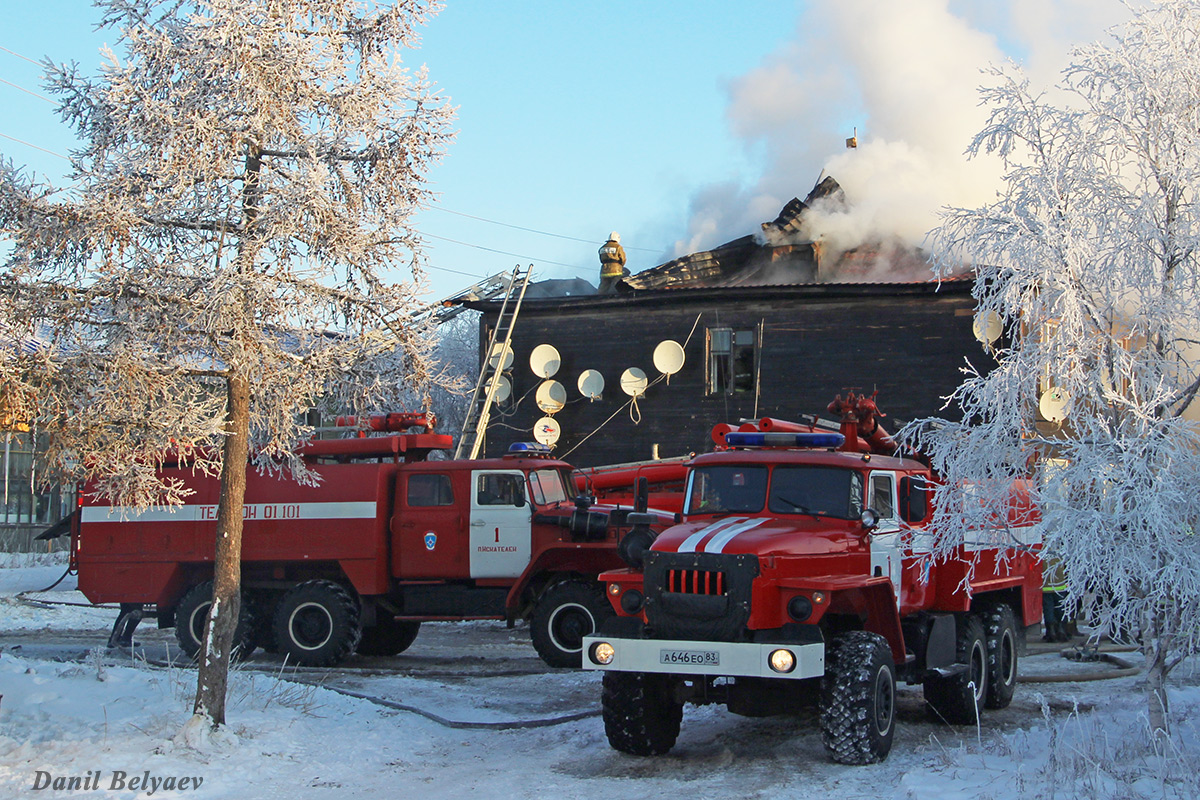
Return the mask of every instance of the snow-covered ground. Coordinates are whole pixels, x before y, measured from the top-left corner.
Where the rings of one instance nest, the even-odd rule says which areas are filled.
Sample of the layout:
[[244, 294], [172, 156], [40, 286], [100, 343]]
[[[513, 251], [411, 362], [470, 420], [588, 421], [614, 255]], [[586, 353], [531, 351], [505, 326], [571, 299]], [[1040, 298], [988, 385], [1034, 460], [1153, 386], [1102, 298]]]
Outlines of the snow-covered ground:
[[[901, 687], [897, 744], [886, 763], [867, 767], [841, 767], [826, 760], [813, 715], [757, 719], [732, 716], [720, 707], [687, 708], [679, 743], [667, 757], [632, 758], [609, 749], [597, 711], [599, 683], [596, 673], [518, 669], [455, 679], [474, 668], [473, 656], [423, 650], [421, 638], [406, 656], [433, 669], [378, 674], [367, 668], [318, 686], [280, 679], [268, 670], [238, 670], [232, 681], [228, 733], [191, 748], [179, 734], [190, 713], [195, 673], [182, 667], [143, 662], [101, 649], [115, 612], [70, 606], [32, 607], [15, 601], [16, 592], [46, 587], [63, 573], [61, 564], [38, 565], [27, 557], [0, 556], [0, 798], [101, 797], [281, 798], [404, 797], [540, 798], [821, 797], [832, 798], [1197, 798], [1200, 794], [1196, 764], [1200, 751], [1200, 674], [1184, 666], [1175, 676], [1172, 698], [1179, 720], [1170, 744], [1160, 754], [1146, 751], [1140, 675], [1088, 682], [1022, 683], [1012, 708], [984, 718], [981, 730], [938, 727], [924, 721], [918, 689]], [[1060, 678], [1110, 670], [1108, 665], [1072, 665], [1047, 648], [1035, 648], [1021, 666], [1026, 674]], [[80, 655], [61, 662], [32, 656], [32, 641], [82, 633]], [[42, 598], [83, 602], [70, 577]], [[492, 631], [475, 623], [445, 628], [446, 641]], [[56, 791], [52, 781], [73, 779], [86, 788]], [[375, 702], [346, 695], [346, 691], [374, 696]], [[514, 634], [511, 649], [527, 646]]]

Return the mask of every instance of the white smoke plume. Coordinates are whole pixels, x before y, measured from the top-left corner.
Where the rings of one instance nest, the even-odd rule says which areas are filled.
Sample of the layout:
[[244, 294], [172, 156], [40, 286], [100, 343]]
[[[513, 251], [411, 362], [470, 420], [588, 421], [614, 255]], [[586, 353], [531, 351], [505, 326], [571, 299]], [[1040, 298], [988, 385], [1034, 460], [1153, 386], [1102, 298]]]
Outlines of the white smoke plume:
[[[814, 208], [805, 233], [824, 242], [833, 252], [894, 238], [919, 247], [944, 206], [976, 206], [991, 199], [999, 185], [1000, 165], [983, 157], [968, 162], [963, 152], [986, 121], [988, 110], [979, 105], [978, 87], [986, 80], [983, 70], [1009, 59], [1019, 62], [1038, 83], [1053, 85], [1073, 46], [1101, 38], [1105, 30], [1129, 17], [1121, 0], [1016, 0], [1002, 4], [989, 0], [906, 0], [902, 3], [873, 0], [814, 0], [807, 5], [794, 40], [730, 85], [729, 124], [748, 147], [762, 152], [762, 174], [745, 182], [731, 180], [705, 188], [692, 198], [688, 233], [675, 244], [675, 255], [699, 251], [753, 231], [776, 214], [791, 197], [804, 197], [822, 174], [834, 177], [844, 189], [847, 206]], [[845, 141], [858, 128], [858, 148], [845, 149]]]

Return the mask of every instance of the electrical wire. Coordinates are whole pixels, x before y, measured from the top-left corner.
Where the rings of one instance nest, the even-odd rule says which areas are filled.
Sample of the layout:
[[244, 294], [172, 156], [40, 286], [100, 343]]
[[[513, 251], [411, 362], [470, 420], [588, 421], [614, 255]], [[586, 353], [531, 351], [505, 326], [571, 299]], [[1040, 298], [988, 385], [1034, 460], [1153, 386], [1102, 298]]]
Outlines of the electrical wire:
[[[491, 224], [546, 236], [595, 245], [595, 240], [581, 238], [539, 230], [522, 226], [498, 221], [437, 206], [431, 206], [432, 210], [438, 211]], [[661, 252], [653, 249], [629, 246], [625, 246], [625, 250], [634, 250], [646, 252]]]

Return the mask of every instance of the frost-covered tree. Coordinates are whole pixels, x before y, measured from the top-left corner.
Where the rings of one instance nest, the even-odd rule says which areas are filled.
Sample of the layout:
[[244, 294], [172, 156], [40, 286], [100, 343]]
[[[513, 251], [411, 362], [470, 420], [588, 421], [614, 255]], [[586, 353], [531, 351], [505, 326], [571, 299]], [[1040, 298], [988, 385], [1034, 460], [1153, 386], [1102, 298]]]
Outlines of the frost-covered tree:
[[937, 490], [939, 525], [957, 533], [939, 544], [944, 555], [970, 531], [1007, 518], [1003, 508], [1010, 480], [1036, 463], [1045, 550], [1064, 564], [1071, 602], [1095, 592], [1102, 632], [1139, 631], [1147, 659], [1148, 712], [1153, 731], [1168, 731], [1167, 676], [1200, 642], [1200, 429], [1196, 423], [1200, 377], [1200, 2], [1167, 0], [1145, 7], [1107, 42], [1078, 49], [1053, 94], [1035, 91], [1017, 69], [998, 70], [983, 96], [992, 109], [989, 123], [973, 142], [972, 153], [997, 153], [1009, 166], [1003, 190], [986, 208], [949, 210], [934, 239], [942, 271], [966, 258], [974, 264], [980, 319], [1003, 326], [991, 370], [971, 368], [953, 397], [965, 415], [963, 424], [910, 425], [909, 435], [947, 479]]
[[[424, 71], [405, 68], [397, 52], [416, 43], [418, 27], [434, 9], [434, 0], [400, 0], [393, 4], [327, 0], [101, 0], [102, 24], [116, 30], [122, 55], [111, 53], [97, 78], [48, 63], [48, 87], [61, 97], [60, 115], [77, 129], [82, 147], [72, 155], [72, 185], [64, 191], [34, 184], [8, 161], [0, 167], [0, 230], [10, 243], [0, 277], [0, 394], [28, 409], [52, 436], [48, 459], [63, 475], [90, 480], [117, 505], [139, 508], [183, 501], [184, 488], [160, 482], [155, 472], [167, 453], [182, 453], [199, 471], [220, 476], [214, 602], [199, 668], [195, 725], [223, 723], [229, 650], [239, 613], [241, 532], [247, 464], [312, 481], [293, 449], [308, 436], [303, 412], [322, 403], [356, 414], [382, 408], [404, 387], [436, 382], [427, 329], [401, 323], [420, 307], [421, 243], [409, 219], [430, 196], [425, 177], [449, 140], [452, 110], [431, 86]], [[412, 279], [388, 278], [393, 267]]]

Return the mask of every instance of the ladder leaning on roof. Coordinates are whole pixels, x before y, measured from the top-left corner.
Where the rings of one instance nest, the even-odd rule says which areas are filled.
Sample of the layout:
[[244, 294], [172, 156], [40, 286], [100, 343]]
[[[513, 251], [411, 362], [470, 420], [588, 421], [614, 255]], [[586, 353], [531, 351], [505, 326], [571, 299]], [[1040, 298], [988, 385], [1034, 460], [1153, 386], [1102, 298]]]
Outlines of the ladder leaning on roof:
[[512, 331], [524, 297], [532, 269], [532, 265], [526, 268], [514, 267], [508, 283], [508, 289], [501, 306], [496, 324], [489, 339], [478, 380], [471, 396], [467, 414], [454, 457], [476, 459], [484, 442], [491, 406], [500, 383], [506, 354], [511, 351]]

